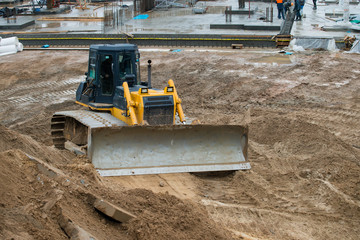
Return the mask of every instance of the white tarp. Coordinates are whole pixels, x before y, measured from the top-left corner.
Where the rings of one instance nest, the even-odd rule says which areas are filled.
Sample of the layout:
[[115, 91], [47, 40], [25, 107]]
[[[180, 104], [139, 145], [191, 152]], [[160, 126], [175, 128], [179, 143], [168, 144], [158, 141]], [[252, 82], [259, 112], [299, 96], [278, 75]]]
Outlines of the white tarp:
[[359, 40], [356, 40], [353, 44], [353, 45], [350, 51], [348, 52], [351, 53], [360, 53], [360, 44]]
[[18, 38], [17, 37], [3, 38], [0, 37], [0, 56], [11, 54], [14, 54], [20, 51], [23, 51], [23, 44], [19, 42]]
[[335, 41], [333, 38], [296, 38], [290, 41], [289, 48], [294, 51], [303, 51], [307, 49], [317, 50], [321, 50], [336, 51], [338, 50], [336, 46]]

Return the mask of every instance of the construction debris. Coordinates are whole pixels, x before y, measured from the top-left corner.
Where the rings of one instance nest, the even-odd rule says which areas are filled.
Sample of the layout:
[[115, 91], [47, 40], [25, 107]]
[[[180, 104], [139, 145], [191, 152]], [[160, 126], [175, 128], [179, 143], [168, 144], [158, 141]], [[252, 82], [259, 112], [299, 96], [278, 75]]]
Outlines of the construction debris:
[[102, 199], [96, 199], [95, 203], [94, 201], [94, 206], [95, 208], [109, 217], [117, 221], [124, 223], [129, 221], [130, 219], [135, 218], [135, 215], [134, 215], [127, 211], [108, 202]]
[[71, 240], [98, 240], [94, 236], [86, 231], [67, 217], [61, 214], [60, 218], [59, 216], [58, 222], [60, 226], [64, 231], [69, 238]]
[[243, 44], [233, 44], [231, 45], [233, 49], [242, 49], [244, 47]]
[[359, 40], [356, 40], [352, 45], [352, 47], [349, 52], [350, 53], [360, 53], [360, 46], [359, 42], [360, 42]]
[[355, 42], [356, 38], [355, 36], [351, 37], [349, 36], [345, 36], [344, 40], [345, 46], [345, 50], [349, 51], [352, 47], [354, 42]]

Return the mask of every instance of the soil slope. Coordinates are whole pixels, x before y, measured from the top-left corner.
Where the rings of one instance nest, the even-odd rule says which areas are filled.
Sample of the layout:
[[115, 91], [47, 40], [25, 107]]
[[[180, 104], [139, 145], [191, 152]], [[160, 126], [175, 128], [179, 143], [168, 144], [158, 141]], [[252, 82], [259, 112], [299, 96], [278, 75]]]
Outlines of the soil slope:
[[[253, 169], [225, 175], [164, 174], [160, 175], [101, 178], [86, 158], [76, 156], [66, 150], [57, 150], [52, 145], [50, 135], [50, 116], [57, 110], [82, 109], [73, 103], [76, 89], [87, 66], [87, 51], [40, 51], [36, 52], [26, 51], [0, 58], [0, 69], [2, 76], [0, 83], [0, 169], [0, 238], [5, 239], [68, 239], [59, 224], [59, 219], [65, 216], [98, 239], [325, 239], [358, 239], [360, 232], [360, 95], [359, 69], [360, 56], [341, 53], [307, 52], [286, 56], [272, 50], [211, 50], [184, 50], [179, 52], [142, 50], [142, 78], [146, 78], [146, 59], [153, 59], [153, 86], [164, 88], [168, 79], [174, 79], [186, 115], [210, 124], [235, 124], [248, 125], [250, 130], [249, 158]], [[94, 196], [99, 196], [134, 213], [138, 217], [123, 225], [105, 217], [92, 207]], [[62, 176], [53, 178], [45, 173], [30, 158], [37, 158], [60, 171]]]

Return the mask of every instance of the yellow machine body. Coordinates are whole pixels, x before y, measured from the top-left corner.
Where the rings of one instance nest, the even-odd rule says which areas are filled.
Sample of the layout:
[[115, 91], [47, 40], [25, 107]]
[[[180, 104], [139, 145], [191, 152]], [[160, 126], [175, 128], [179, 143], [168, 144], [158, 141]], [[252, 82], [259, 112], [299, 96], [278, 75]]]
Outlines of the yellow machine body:
[[[139, 54], [137, 46], [129, 44], [120, 44], [116, 45], [96, 45], [90, 47], [89, 62], [89, 71], [86, 81], [80, 83], [76, 95], [76, 103], [86, 107], [91, 110], [61, 111], [53, 115], [51, 127], [54, 145], [58, 148], [65, 148], [66, 142], [70, 142], [87, 149], [86, 153], [101, 176], [112, 176], [185, 172], [227, 171], [251, 169], [250, 164], [247, 160], [248, 138], [248, 128], [241, 126], [212, 125], [196, 124], [186, 122], [181, 103], [174, 82], [170, 79], [164, 89], [152, 89], [149, 77], [147, 82], [140, 82]], [[120, 70], [123, 66], [127, 67], [124, 74]], [[150, 73], [150, 61], [147, 69]]]
[[116, 107], [106, 108], [99, 108], [77, 101], [75, 102], [83, 106], [88, 107], [93, 110], [111, 112], [112, 115], [122, 121], [131, 126], [134, 125], [141, 125], [148, 124], [144, 120], [144, 105], [143, 98], [146, 97], [169, 96], [172, 96], [174, 100], [173, 123], [175, 125], [175, 117], [177, 112], [182, 123], [185, 119], [181, 104], [181, 100], [178, 96], [173, 80], [169, 79], [167, 88], [166, 86], [163, 91], [145, 88], [140, 88], [138, 91], [130, 92], [127, 82], [123, 82], [124, 93], [127, 103], [128, 108], [125, 110]]

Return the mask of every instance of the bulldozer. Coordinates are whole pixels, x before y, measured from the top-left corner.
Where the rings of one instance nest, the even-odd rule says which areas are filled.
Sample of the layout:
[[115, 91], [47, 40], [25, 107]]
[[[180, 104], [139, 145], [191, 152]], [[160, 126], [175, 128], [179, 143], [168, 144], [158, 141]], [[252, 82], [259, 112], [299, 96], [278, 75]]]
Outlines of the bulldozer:
[[51, 133], [55, 147], [64, 149], [67, 141], [85, 148], [87, 156], [101, 176], [114, 176], [190, 172], [205, 172], [243, 170], [252, 168], [247, 158], [248, 138], [248, 128], [236, 125], [222, 125], [192, 124], [184, 114], [179, 96], [173, 80], [168, 80], [167, 85], [162, 89], [153, 88], [151, 82], [151, 60], [148, 61], [148, 72], [147, 81], [141, 81], [140, 72], [140, 54], [136, 44], [98, 44], [90, 46], [89, 53], [88, 70], [85, 74], [87, 79], [80, 83], [76, 92], [76, 103], [84, 106], [84, 110], [63, 111], [54, 113], [51, 122]]

